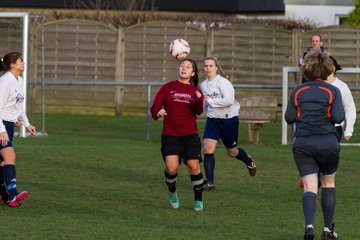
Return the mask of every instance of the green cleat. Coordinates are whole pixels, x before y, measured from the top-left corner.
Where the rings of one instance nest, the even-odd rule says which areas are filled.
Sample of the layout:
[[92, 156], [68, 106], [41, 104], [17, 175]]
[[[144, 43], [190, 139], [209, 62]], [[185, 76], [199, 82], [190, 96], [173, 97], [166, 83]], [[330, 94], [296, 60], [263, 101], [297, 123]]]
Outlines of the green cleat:
[[172, 208], [176, 209], [180, 207], [180, 202], [176, 192], [173, 193], [169, 192], [169, 194], [168, 192], [169, 202]]
[[201, 201], [195, 201], [194, 208], [195, 211], [203, 211], [203, 202]]

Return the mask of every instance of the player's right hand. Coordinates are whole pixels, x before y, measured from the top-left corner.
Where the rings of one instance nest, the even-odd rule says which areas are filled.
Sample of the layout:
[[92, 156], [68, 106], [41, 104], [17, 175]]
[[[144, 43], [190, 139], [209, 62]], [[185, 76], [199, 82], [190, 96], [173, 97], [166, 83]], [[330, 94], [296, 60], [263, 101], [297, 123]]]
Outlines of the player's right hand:
[[6, 131], [2, 132], [0, 134], [0, 141], [2, 146], [4, 147], [8, 144], [9, 140], [9, 139], [8, 135]]

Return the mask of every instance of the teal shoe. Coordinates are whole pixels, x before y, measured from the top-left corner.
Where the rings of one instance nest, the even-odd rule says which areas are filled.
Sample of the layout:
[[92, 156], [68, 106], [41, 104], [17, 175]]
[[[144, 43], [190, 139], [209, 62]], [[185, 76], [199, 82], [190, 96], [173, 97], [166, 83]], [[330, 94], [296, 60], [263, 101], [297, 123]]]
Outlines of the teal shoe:
[[203, 211], [203, 202], [201, 201], [195, 201], [194, 208], [195, 211]]
[[180, 203], [179, 199], [177, 195], [177, 192], [171, 193], [169, 192], [168, 194], [169, 198], [169, 202], [172, 208], [176, 209], [180, 207]]

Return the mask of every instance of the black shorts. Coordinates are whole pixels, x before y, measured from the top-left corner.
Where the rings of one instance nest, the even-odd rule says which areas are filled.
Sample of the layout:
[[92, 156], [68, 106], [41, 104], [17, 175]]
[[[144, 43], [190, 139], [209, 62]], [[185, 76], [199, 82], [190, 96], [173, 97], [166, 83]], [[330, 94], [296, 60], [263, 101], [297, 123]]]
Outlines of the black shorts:
[[324, 175], [329, 175], [335, 173], [337, 169], [339, 161], [340, 146], [336, 136], [334, 134], [330, 136], [320, 136], [300, 137], [295, 139], [292, 148], [294, 158], [299, 172], [301, 177], [307, 175], [316, 173], [319, 171]]
[[161, 136], [161, 152], [164, 160], [165, 162], [165, 157], [171, 155], [178, 155], [179, 157], [179, 163], [181, 163], [182, 159], [186, 165], [186, 160], [198, 159], [200, 163], [201, 161], [202, 163], [201, 152], [201, 142], [199, 137], [197, 134], [195, 134], [184, 136], [179, 137], [175, 136]]

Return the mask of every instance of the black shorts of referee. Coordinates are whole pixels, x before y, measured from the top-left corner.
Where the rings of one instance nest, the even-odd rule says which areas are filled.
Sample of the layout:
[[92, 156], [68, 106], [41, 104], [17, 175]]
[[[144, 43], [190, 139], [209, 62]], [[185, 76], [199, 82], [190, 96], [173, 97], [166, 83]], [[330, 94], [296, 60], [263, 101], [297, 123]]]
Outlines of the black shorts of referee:
[[333, 135], [318, 135], [302, 137], [297, 137], [294, 141], [292, 147], [293, 155], [299, 172], [301, 177], [311, 174], [315, 174], [320, 171], [323, 175], [329, 175], [335, 173], [337, 169], [339, 161], [340, 145], [337, 138], [335, 134]]

